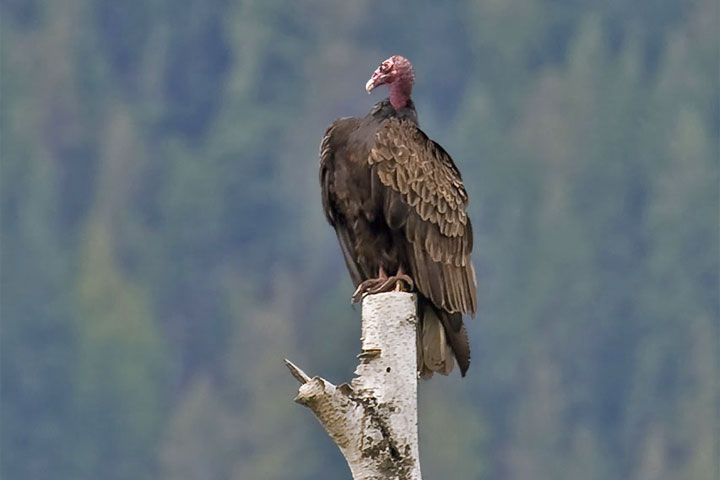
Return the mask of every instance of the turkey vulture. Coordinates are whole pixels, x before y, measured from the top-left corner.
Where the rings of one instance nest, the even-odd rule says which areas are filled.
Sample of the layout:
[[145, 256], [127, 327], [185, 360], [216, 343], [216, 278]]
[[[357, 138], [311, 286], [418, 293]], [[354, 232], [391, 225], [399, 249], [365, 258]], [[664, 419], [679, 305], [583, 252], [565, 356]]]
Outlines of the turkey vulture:
[[472, 248], [472, 228], [466, 209], [469, 200], [459, 171], [444, 149], [426, 136], [420, 128], [411, 95], [414, 73], [411, 63], [404, 57], [396, 55], [382, 62], [366, 84], [367, 93], [381, 85], [388, 85], [389, 97], [377, 103], [364, 118], [344, 118], [334, 121], [325, 133], [320, 146], [320, 178], [324, 213], [335, 230], [352, 280], [356, 287], [353, 302], [365, 294], [377, 293], [405, 287], [417, 291], [420, 323], [418, 341], [418, 369], [423, 377], [431, 377], [434, 371], [447, 375], [453, 368], [453, 353], [464, 377], [470, 363], [470, 347], [462, 317], [463, 313], [475, 314], [476, 308], [476, 278], [470, 256]]

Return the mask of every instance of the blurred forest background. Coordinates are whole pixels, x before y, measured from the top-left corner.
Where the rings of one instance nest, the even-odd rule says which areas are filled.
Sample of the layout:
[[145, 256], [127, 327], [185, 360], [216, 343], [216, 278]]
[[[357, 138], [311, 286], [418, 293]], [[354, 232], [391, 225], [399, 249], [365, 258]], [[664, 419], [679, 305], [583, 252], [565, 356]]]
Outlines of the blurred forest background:
[[334, 234], [322, 216], [317, 175], [319, 142], [325, 128], [336, 116], [363, 116], [385, 92], [367, 96], [363, 86], [380, 61], [397, 52], [410, 58], [418, 72], [414, 95], [423, 129], [451, 153], [465, 177], [476, 235], [480, 314], [468, 322], [474, 358], [468, 377], [435, 378], [420, 385], [421, 462], [426, 479], [718, 479], [718, 129], [718, 2], [711, 0], [491, 0], [456, 2], [173, 0], [4, 0], [2, 4], [2, 276], [2, 479], [349, 479], [345, 461], [309, 412], [292, 402], [297, 386], [282, 364], [284, 356], [336, 383], [351, 378], [360, 336], [359, 310], [350, 308], [351, 286]]

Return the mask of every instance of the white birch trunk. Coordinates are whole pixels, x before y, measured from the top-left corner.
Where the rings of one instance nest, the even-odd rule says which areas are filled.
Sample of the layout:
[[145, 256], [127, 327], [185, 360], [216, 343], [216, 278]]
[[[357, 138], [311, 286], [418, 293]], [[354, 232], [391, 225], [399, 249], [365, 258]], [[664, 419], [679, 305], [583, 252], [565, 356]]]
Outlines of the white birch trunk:
[[417, 323], [415, 294], [402, 292], [392, 292], [366, 296], [362, 304], [362, 352], [359, 356], [360, 362], [355, 371], [356, 377], [350, 383], [337, 386], [320, 377], [311, 378], [286, 359], [288, 367], [301, 384], [295, 401], [310, 408], [346, 458], [354, 480], [386, 479], [409, 480], [421, 480], [418, 450], [417, 415], [417, 370], [416, 337]]

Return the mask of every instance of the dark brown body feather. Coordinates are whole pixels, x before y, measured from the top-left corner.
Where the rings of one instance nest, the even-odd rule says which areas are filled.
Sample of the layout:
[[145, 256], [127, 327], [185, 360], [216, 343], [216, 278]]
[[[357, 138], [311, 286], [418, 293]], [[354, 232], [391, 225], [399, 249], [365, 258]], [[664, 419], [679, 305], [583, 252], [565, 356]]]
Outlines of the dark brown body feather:
[[419, 129], [416, 114], [412, 102], [397, 112], [386, 99], [374, 106], [365, 118], [349, 118], [336, 120], [327, 131], [321, 145], [320, 178], [324, 211], [337, 234], [352, 281], [356, 286], [364, 280], [377, 277], [381, 266], [387, 274], [395, 274], [400, 267], [413, 278], [419, 297], [419, 315], [422, 321], [436, 318], [442, 323], [447, 340], [464, 375], [469, 365], [470, 349], [462, 318], [463, 313], [475, 314], [476, 308], [476, 279], [470, 256], [472, 249], [472, 226], [466, 211], [468, 199], [460, 174], [449, 155]]

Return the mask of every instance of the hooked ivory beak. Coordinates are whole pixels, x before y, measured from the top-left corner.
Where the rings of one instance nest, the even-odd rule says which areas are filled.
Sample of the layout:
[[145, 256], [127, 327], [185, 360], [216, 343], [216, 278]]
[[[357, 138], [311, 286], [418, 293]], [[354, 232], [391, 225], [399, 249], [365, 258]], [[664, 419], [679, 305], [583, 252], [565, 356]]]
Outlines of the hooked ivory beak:
[[365, 88], [368, 94], [370, 94], [373, 89], [375, 88], [374, 82], [375, 80], [373, 75], [367, 82], [365, 86]]

